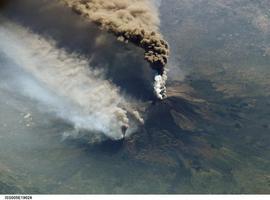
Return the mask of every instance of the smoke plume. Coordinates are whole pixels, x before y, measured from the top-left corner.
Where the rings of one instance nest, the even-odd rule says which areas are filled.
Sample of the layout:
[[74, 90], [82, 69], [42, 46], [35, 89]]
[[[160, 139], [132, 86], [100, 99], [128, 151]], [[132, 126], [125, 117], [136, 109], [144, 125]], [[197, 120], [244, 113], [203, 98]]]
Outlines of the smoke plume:
[[45, 105], [59, 117], [72, 123], [77, 130], [83, 130], [98, 133], [102, 133], [113, 139], [121, 139], [123, 136], [123, 131], [126, 131], [126, 135], [131, 134], [136, 128], [139, 123], [143, 123], [143, 120], [131, 104], [131, 100], [127, 101], [120, 93], [117, 87], [110, 82], [104, 79], [102, 71], [89, 69], [89, 60], [80, 56], [80, 55], [68, 53], [63, 49], [56, 48], [55, 42], [46, 39], [29, 31], [21, 26], [11, 23], [1, 23], [0, 32], [0, 51], [29, 74], [39, 81], [38, 84], [34, 81], [26, 76], [20, 76], [17, 80], [22, 82], [19, 84], [20, 92], [40, 102]]
[[0, 0], [0, 9], [4, 7], [7, 3], [7, 0]]
[[59, 0], [66, 3], [75, 12], [94, 22], [104, 29], [116, 35], [119, 41], [126, 42], [131, 42], [144, 49], [145, 53], [144, 57], [150, 64], [153, 69], [157, 71], [154, 86], [156, 95], [160, 99], [166, 98], [166, 90], [165, 86], [166, 78], [166, 71], [165, 66], [168, 60], [169, 48], [167, 42], [163, 40], [162, 36], [159, 32], [159, 19], [157, 9], [151, 0], [146, 0], [72, 0]]

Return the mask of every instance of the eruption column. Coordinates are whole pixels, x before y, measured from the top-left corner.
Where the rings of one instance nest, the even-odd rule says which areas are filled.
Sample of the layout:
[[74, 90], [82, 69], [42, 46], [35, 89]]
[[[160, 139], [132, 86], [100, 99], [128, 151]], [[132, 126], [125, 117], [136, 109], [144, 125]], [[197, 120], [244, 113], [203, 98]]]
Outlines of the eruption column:
[[76, 13], [83, 16], [98, 25], [103, 29], [113, 33], [117, 37], [119, 41], [126, 42], [131, 42], [143, 49], [144, 49], [145, 53], [144, 57], [147, 62], [149, 62], [152, 68], [157, 71], [157, 75], [155, 77], [154, 87], [157, 98], [162, 99], [166, 97], [166, 79], [167, 79], [165, 67], [168, 61], [169, 49], [167, 42], [163, 40], [162, 36], [159, 32], [159, 19], [157, 9], [151, 0], [76, 0], [59, 0], [66, 3]]

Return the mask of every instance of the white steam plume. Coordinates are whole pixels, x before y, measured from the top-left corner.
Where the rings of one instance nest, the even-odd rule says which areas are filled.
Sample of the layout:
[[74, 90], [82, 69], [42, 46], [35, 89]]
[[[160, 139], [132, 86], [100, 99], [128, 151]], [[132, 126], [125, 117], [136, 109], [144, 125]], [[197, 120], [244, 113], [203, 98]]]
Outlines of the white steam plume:
[[161, 100], [166, 98], [167, 97], [166, 92], [166, 85], [167, 77], [167, 73], [165, 70], [164, 73], [162, 75], [158, 74], [155, 75], [154, 80], [154, 90], [155, 94], [157, 97], [157, 98]]
[[[71, 54], [62, 49], [58, 49], [53, 41], [49, 41], [41, 37], [14, 23], [7, 22], [0, 25], [0, 49], [6, 56], [10, 58], [19, 66], [31, 74], [45, 86], [50, 92], [44, 93], [38, 85], [24, 77], [23, 83], [25, 84], [23, 92], [29, 96], [41, 102], [56, 113], [60, 117], [72, 123], [75, 128], [86, 130], [93, 132], [101, 132], [113, 139], [121, 139], [123, 136], [123, 127], [129, 127], [127, 134], [129, 134], [136, 129], [136, 125], [128, 119], [128, 111], [134, 111], [131, 106], [120, 94], [118, 88], [102, 77], [102, 72], [90, 69], [88, 60], [76, 54]], [[136, 121], [143, 121], [141, 119]]]

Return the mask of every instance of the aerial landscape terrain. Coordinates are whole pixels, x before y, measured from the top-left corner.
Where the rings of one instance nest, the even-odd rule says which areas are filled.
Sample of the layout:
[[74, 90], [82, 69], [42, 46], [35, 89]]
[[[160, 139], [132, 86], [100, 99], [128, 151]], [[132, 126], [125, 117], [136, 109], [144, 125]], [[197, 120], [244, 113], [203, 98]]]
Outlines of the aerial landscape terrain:
[[1, 0], [0, 5], [0, 194], [18, 193], [43, 194], [270, 194], [270, 0], [264, 0], [96, 0]]

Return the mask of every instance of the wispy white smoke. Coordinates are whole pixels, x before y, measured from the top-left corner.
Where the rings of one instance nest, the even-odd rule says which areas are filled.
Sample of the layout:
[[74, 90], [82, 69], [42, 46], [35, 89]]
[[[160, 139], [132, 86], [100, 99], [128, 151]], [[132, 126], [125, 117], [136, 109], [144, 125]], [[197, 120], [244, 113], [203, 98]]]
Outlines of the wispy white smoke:
[[90, 70], [88, 60], [74, 53], [67, 53], [65, 50], [57, 48], [53, 41], [49, 41], [37, 35], [18, 25], [9, 22], [0, 25], [0, 50], [8, 57], [38, 80], [40, 84], [27, 77], [19, 77], [21, 83], [19, 89], [23, 94], [35, 99], [44, 104], [48, 110], [54, 112], [60, 117], [72, 123], [75, 128], [97, 133], [102, 133], [113, 139], [120, 139], [123, 137], [122, 128], [124, 126], [129, 127], [127, 134], [129, 134], [136, 129], [136, 123], [130, 122], [127, 110], [137, 113], [132, 117], [138, 117], [142, 121], [139, 115], [131, 106], [120, 94], [118, 88], [103, 78], [101, 71], [95, 70]]

